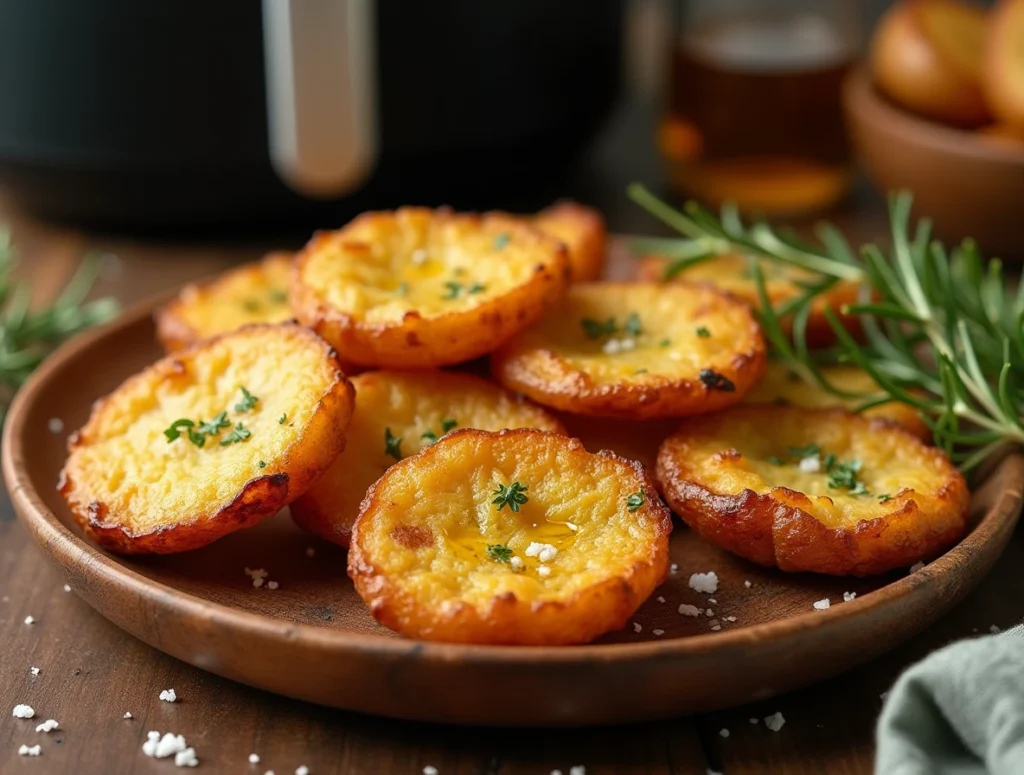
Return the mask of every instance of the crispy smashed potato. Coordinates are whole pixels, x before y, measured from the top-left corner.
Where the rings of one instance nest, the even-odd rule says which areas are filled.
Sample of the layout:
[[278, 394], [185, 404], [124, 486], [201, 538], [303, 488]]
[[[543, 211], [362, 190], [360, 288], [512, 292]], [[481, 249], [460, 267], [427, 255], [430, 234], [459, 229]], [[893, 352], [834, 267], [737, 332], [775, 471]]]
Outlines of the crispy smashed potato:
[[834, 575], [866, 576], [906, 567], [940, 553], [964, 535], [970, 498], [964, 479], [939, 449], [927, 446], [903, 430], [842, 411], [744, 405], [716, 415], [692, 419], [664, 442], [658, 455], [657, 476], [667, 502], [701, 537], [756, 563], [789, 571], [806, 571]]
[[549, 413], [490, 382], [469, 374], [450, 372], [410, 372], [374, 371], [352, 378], [357, 397], [355, 411], [346, 436], [346, 449], [311, 488], [290, 507], [293, 519], [301, 527], [329, 541], [348, 547], [352, 527], [368, 488], [396, 461], [416, 454], [452, 430], [462, 428], [496, 431], [508, 428], [529, 428], [562, 433], [563, 426]]
[[107, 549], [128, 554], [179, 552], [203, 546], [235, 530], [252, 525], [272, 515], [303, 492], [341, 452], [355, 396], [330, 346], [313, 332], [294, 323], [251, 325], [168, 356], [132, 377], [96, 405], [86, 425], [72, 437], [59, 488], [84, 532]]
[[[750, 271], [749, 258], [733, 255], [725, 255], [698, 263], [674, 276], [671, 281], [692, 284], [704, 284], [732, 294], [744, 300], [756, 309], [760, 307], [756, 280]], [[827, 346], [835, 341], [835, 335], [824, 313], [825, 307], [831, 307], [846, 329], [858, 337], [862, 334], [858, 317], [841, 314], [841, 306], [857, 301], [858, 287], [854, 282], [838, 282], [828, 291], [817, 296], [812, 303], [806, 329], [807, 343], [813, 347]], [[816, 277], [795, 267], [785, 266], [773, 261], [761, 260], [759, 264], [764, 275], [767, 294], [774, 308], [803, 294], [806, 290], [799, 285]], [[647, 281], [664, 281], [666, 270], [671, 262], [667, 259], [656, 256], [649, 256], [640, 260], [637, 271], [637, 279]], [[791, 315], [779, 319], [784, 331], [789, 334], [792, 328]]]
[[572, 286], [562, 304], [492, 355], [492, 367], [498, 381], [544, 405], [578, 414], [639, 419], [680, 416], [715, 411], [740, 401], [759, 379], [766, 363], [765, 346], [759, 326], [745, 303], [709, 288], [679, 284], [635, 283], [585, 283]]
[[534, 226], [567, 246], [573, 282], [596, 280], [603, 276], [606, 262], [606, 229], [603, 217], [595, 209], [564, 200], [540, 212], [533, 219]]
[[[770, 361], [762, 379], [746, 398], [746, 403], [791, 404], [806, 408], [827, 408], [836, 407], [851, 410], [864, 403], [868, 397], [881, 394], [881, 390], [868, 373], [855, 366], [837, 365], [819, 367], [823, 376], [836, 388], [862, 397], [841, 397], [805, 380], [778, 361]], [[891, 402], [864, 410], [863, 415], [874, 420], [886, 421], [897, 425], [925, 442], [931, 442], [932, 432], [912, 406], [898, 402]]]
[[369, 491], [353, 531], [348, 572], [375, 617], [383, 624], [410, 638], [489, 644], [548, 645], [585, 643], [608, 631], [620, 628], [667, 574], [671, 518], [639, 464], [608, 453], [590, 454], [577, 439], [531, 430], [490, 432], [467, 430], [454, 432], [418, 455], [394, 465]]
[[360, 365], [399, 368], [427, 368], [463, 362], [483, 355], [538, 318], [545, 309], [564, 294], [570, 271], [566, 247], [515, 217], [499, 213], [479, 215], [403, 207], [397, 211], [366, 213], [339, 231], [318, 233], [298, 256], [291, 289], [292, 305], [297, 317], [331, 342], [345, 361]]
[[291, 319], [293, 315], [288, 300], [292, 253], [276, 252], [268, 255], [261, 261], [243, 265], [227, 272], [204, 284], [192, 284], [185, 287], [178, 296], [155, 313], [158, 339], [167, 352], [173, 352], [210, 337], [232, 331], [250, 323], [278, 323]]

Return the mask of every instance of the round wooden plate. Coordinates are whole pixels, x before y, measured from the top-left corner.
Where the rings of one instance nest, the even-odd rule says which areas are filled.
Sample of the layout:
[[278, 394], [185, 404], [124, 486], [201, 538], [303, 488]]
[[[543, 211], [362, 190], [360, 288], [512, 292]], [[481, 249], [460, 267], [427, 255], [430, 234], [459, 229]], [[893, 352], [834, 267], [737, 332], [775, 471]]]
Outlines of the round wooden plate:
[[[415, 642], [401, 639], [375, 623], [347, 580], [345, 551], [301, 533], [284, 513], [256, 528], [236, 533], [206, 548], [177, 556], [126, 558], [104, 553], [82, 537], [55, 488], [68, 433], [84, 424], [93, 401], [159, 356], [148, 305], [131, 311], [110, 326], [81, 336], [61, 349], [39, 369], [15, 400], [3, 437], [3, 473], [17, 512], [36, 543], [63, 571], [71, 588], [108, 619], [151, 645], [204, 670], [288, 696], [346, 709], [413, 719], [470, 724], [538, 726], [624, 722], [725, 707], [768, 696], [830, 676], [882, 653], [931, 623], [967, 593], [990, 568], [1010, 538], [1021, 506], [1024, 457], [1006, 457], [975, 494], [971, 532], [959, 545], [918, 572], [860, 580], [784, 574], [760, 568], [714, 548], [677, 523], [670, 548], [678, 568], [635, 616], [636, 623], [591, 645], [566, 648], [479, 647]], [[672, 424], [567, 420], [589, 449], [607, 448], [648, 461]], [[715, 571], [721, 581], [715, 595], [699, 594], [687, 586], [691, 573]], [[244, 568], [265, 568], [279, 589], [254, 588]], [[680, 604], [697, 605], [707, 613], [695, 618], [678, 613]], [[62, 419], [65, 431], [55, 434], [47, 428], [52, 417]], [[816, 611], [811, 604], [826, 597], [833, 603], [829, 610]], [[853, 602], [842, 602], [845, 591], [858, 593]]]

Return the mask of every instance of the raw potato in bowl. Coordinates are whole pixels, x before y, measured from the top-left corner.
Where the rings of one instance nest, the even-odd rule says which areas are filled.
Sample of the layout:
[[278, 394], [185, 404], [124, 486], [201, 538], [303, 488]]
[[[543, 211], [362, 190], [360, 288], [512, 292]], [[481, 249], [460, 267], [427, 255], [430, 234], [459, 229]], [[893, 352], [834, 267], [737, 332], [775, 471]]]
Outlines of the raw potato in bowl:
[[676, 284], [636, 283], [582, 283], [571, 286], [564, 302], [533, 326], [518, 335], [492, 355], [492, 371], [501, 383], [544, 405], [578, 414], [636, 419], [682, 416], [714, 411], [739, 402], [760, 378], [766, 362], [765, 345], [756, 321], [745, 303], [709, 288]]
[[342, 359], [358, 365], [397, 368], [429, 368], [462, 362], [484, 355], [536, 319], [565, 292], [571, 273], [565, 245], [516, 217], [499, 213], [479, 215], [406, 207], [393, 212], [365, 213], [339, 231], [318, 233], [297, 257], [291, 290], [291, 303], [299, 320], [315, 329], [336, 347]]
[[345, 450], [318, 481], [290, 507], [293, 519], [301, 527], [329, 541], [348, 547], [352, 528], [368, 488], [394, 463], [418, 453], [454, 429], [472, 428], [493, 431], [509, 428], [532, 428], [560, 433], [564, 432], [561, 423], [546, 411], [490, 382], [470, 374], [451, 372], [426, 372], [371, 371], [354, 377], [352, 382], [356, 392], [356, 408], [347, 433]]
[[[668, 282], [706, 285], [731, 294], [745, 301], [757, 310], [761, 306], [756, 279], [750, 269], [750, 261], [746, 256], [724, 255], [694, 264], [670, 278]], [[835, 341], [835, 334], [825, 314], [826, 307], [830, 307], [846, 329], [856, 336], [861, 335], [858, 317], [842, 314], [842, 305], [857, 302], [858, 286], [849, 280], [837, 283], [814, 299], [805, 332], [808, 344], [813, 347], [827, 346]], [[800, 284], [821, 279], [811, 273], [770, 260], [759, 260], [759, 266], [763, 274], [768, 298], [774, 309], [806, 292]], [[648, 256], [640, 260], [637, 271], [637, 279], [644, 281], [666, 282], [666, 271], [671, 265], [671, 260], [657, 256]], [[779, 320], [784, 330], [788, 335], [792, 328], [792, 316], [785, 316]]]
[[312, 331], [292, 323], [273, 325], [256, 324], [204, 342], [166, 357], [131, 378], [95, 405], [89, 421], [69, 440], [69, 455], [58, 485], [72, 513], [87, 534], [107, 549], [127, 554], [179, 552], [203, 546], [232, 531], [252, 525], [272, 515], [303, 492], [341, 452], [353, 407], [354, 392], [329, 345]]
[[288, 292], [293, 254], [282, 252], [270, 253], [261, 261], [243, 265], [207, 282], [187, 285], [176, 298], [156, 312], [157, 336], [167, 353], [179, 350], [204, 339], [238, 329], [244, 325], [255, 323], [275, 323], [287, 321], [294, 316], [288, 303]]
[[530, 429], [496, 432], [457, 430], [418, 455], [392, 466], [368, 493], [353, 532], [348, 569], [357, 590], [379, 622], [410, 638], [486, 644], [551, 645], [585, 643], [608, 631], [621, 628], [667, 574], [671, 518], [639, 464], [608, 453], [590, 454], [578, 440]]
[[657, 460], [657, 478], [667, 503], [703, 538], [752, 561], [784, 570], [859, 576], [878, 574], [934, 557], [961, 538], [966, 531], [969, 497], [966, 483], [941, 450], [927, 446], [901, 429], [842, 411], [748, 405], [689, 421], [663, 442]]

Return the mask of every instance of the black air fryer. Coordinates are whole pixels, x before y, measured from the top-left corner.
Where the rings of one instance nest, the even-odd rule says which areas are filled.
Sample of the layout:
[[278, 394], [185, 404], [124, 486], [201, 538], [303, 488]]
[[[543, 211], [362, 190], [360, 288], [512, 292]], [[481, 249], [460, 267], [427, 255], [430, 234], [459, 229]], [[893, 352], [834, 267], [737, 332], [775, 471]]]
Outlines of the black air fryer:
[[235, 0], [176, 0], [167, 3], [130, 0], [0, 0], [0, 184], [25, 205], [45, 215], [101, 226], [182, 228], [223, 224], [314, 223], [330, 225], [362, 209], [408, 203], [527, 209], [547, 204], [616, 97], [620, 66], [622, 0]]

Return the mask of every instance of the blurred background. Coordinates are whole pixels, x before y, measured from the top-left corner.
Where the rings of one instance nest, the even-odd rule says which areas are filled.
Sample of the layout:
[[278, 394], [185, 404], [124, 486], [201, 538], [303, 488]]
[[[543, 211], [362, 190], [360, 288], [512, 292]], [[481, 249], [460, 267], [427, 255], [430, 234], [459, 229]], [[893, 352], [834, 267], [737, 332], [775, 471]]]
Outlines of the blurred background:
[[[0, 50], [0, 187], [11, 202], [35, 214], [93, 228], [136, 233], [248, 233], [338, 226], [360, 210], [410, 203], [533, 212], [559, 197], [572, 197], [605, 211], [612, 231], [650, 231], [649, 217], [625, 204], [625, 184], [638, 179], [681, 203], [689, 195], [712, 205], [734, 199], [747, 211], [800, 220], [878, 201], [880, 189], [910, 186], [944, 232], [960, 237], [969, 232], [993, 250], [1014, 253], [1023, 246], [1015, 221], [1024, 213], [1024, 76], [988, 64], [995, 41], [1010, 49], [1024, 38], [1021, 2], [970, 5], [946, 0], [803, 0], [447, 0], [429, 3], [355, 0], [180, 0], [176, 3], [58, 0], [36, 3], [0, 0], [0, 19], [7, 43]], [[989, 70], [1009, 72], [1005, 89]]]

